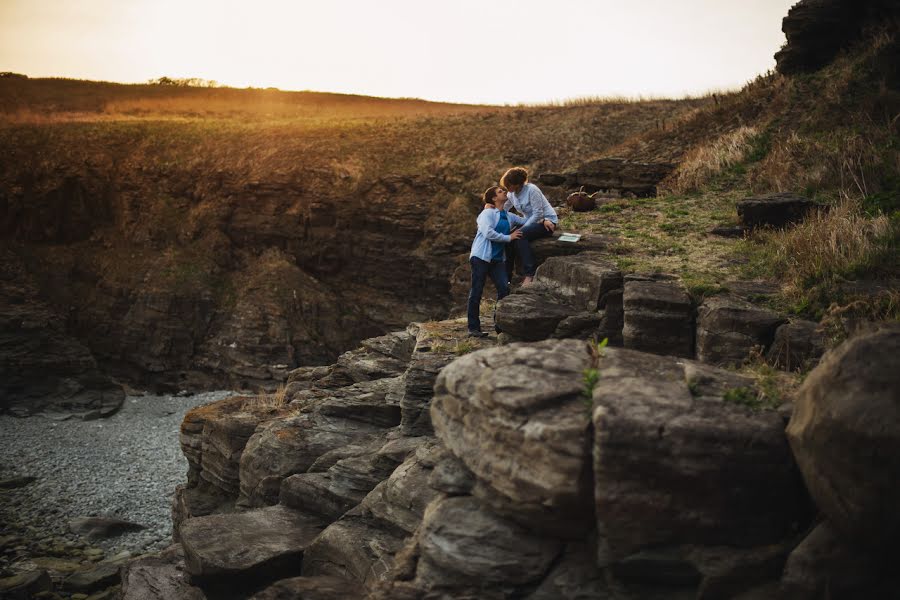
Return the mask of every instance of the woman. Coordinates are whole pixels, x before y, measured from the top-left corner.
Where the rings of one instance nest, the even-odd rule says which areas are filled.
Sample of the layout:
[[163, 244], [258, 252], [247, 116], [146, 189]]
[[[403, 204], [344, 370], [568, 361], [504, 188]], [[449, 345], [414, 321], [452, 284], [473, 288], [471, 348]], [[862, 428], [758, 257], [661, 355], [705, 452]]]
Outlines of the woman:
[[552, 236], [558, 223], [558, 216], [539, 188], [528, 181], [528, 173], [524, 168], [516, 167], [508, 170], [501, 179], [501, 185], [509, 191], [509, 200], [514, 208], [525, 217], [525, 222], [521, 230], [522, 236], [516, 243], [508, 248], [507, 274], [512, 278], [514, 256], [518, 255], [524, 277], [523, 285], [532, 284], [536, 269], [535, 258], [530, 246], [530, 241], [544, 237]]
[[470, 263], [472, 270], [472, 278], [467, 310], [468, 332], [469, 337], [484, 337], [488, 335], [480, 330], [480, 305], [486, 278], [490, 277], [496, 287], [498, 300], [508, 295], [509, 289], [507, 271], [505, 267], [505, 245], [522, 237], [522, 230], [511, 231], [513, 225], [523, 225], [526, 220], [516, 215], [508, 213], [502, 208], [508, 201], [508, 191], [499, 186], [493, 186], [485, 191], [483, 197], [486, 206], [477, 219], [478, 230], [472, 244], [470, 255]]

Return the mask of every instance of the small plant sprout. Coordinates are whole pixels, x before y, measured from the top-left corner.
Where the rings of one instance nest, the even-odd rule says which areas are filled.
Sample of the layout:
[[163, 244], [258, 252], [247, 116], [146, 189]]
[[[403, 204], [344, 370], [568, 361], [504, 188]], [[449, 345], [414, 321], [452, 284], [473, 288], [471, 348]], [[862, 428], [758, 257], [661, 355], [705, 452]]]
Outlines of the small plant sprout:
[[599, 363], [604, 354], [604, 350], [608, 343], [608, 338], [604, 338], [601, 342], [592, 341], [589, 345], [589, 351], [591, 358], [591, 366], [584, 370], [582, 378], [583, 386], [582, 394], [585, 398], [587, 404], [590, 406], [592, 401], [593, 390], [600, 378]]

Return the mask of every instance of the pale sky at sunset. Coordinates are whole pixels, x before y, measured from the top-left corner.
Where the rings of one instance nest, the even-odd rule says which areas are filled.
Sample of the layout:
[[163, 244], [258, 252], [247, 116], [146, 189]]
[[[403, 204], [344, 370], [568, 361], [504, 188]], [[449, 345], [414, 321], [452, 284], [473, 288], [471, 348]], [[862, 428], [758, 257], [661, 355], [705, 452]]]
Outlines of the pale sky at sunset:
[[477, 103], [521, 103], [597, 95], [672, 96], [735, 88], [775, 65], [772, 56], [784, 42], [780, 21], [795, 0], [460, 0], [444, 3], [419, 0], [11, 0], [0, 0], [0, 71], [15, 71], [34, 77], [53, 76], [123, 82], [143, 82], [160, 76], [205, 78], [236, 87], [276, 87], [287, 90], [311, 90]]

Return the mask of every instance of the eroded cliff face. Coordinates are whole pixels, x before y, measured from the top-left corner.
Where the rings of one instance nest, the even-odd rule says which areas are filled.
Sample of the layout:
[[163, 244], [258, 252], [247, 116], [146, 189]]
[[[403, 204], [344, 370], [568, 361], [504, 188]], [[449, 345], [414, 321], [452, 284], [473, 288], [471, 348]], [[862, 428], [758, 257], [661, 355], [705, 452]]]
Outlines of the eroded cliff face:
[[298, 364], [323, 364], [362, 339], [414, 321], [445, 315], [450, 305], [450, 275], [460, 253], [465, 252], [477, 204], [437, 178], [382, 177], [371, 181], [343, 178], [339, 171], [306, 169], [271, 174], [263, 184], [225, 171], [194, 171], [160, 164], [146, 168], [133, 165], [36, 176], [23, 172], [0, 187], [0, 217], [5, 248], [25, 264], [42, 297], [56, 312], [59, 327], [90, 349], [102, 369], [134, 385], [175, 389], [221, 385], [252, 387], [279, 380]]

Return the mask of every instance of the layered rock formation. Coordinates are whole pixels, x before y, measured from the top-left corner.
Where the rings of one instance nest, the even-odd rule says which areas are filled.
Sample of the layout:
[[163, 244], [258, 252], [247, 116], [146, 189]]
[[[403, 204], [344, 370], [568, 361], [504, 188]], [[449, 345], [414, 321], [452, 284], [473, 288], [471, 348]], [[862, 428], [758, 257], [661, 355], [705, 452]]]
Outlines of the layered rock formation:
[[840, 50], [846, 48], [859, 37], [866, 27], [877, 27], [892, 23], [896, 27], [900, 12], [896, 3], [889, 0], [872, 0], [860, 3], [843, 0], [802, 0], [792, 7], [782, 21], [782, 29], [788, 41], [775, 56], [778, 72], [785, 74], [794, 74], [814, 71], [830, 62]]
[[[334, 173], [302, 170], [270, 178], [266, 183], [243, 180], [235, 174], [221, 171], [214, 177], [195, 177], [189, 172], [159, 174], [149, 166], [118, 180], [115, 170], [76, 172], [39, 178], [22, 176], [15, 186], [3, 184], [0, 218], [6, 251], [27, 262], [38, 298], [48, 306], [45, 337], [69, 335], [87, 349], [85, 361], [96, 361], [100, 369], [134, 385], [177, 389], [218, 386], [249, 388], [274, 384], [299, 364], [326, 364], [357, 341], [415, 321], [445, 315], [449, 307], [449, 278], [458, 255], [466, 251], [477, 205], [449, 192], [439, 178], [384, 177], [360, 184], [336, 179]], [[409, 209], [411, 201], [424, 197], [436, 198], [427, 215]], [[401, 291], [394, 283], [401, 264], [405, 282]], [[17, 276], [8, 286], [22, 284]]]
[[70, 415], [84, 419], [94, 419], [110, 415], [120, 407], [124, 398], [124, 391], [101, 371], [89, 350], [66, 332], [63, 320], [55, 310], [41, 299], [33, 278], [29, 276], [26, 265], [12, 252], [0, 248], [0, 358], [0, 412], [9, 411], [20, 416], [38, 412], [63, 417]]
[[588, 193], [600, 191], [634, 195], [638, 197], [655, 196], [657, 192], [657, 184], [673, 171], [677, 165], [670, 163], [650, 163], [610, 157], [598, 159], [584, 163], [575, 170], [561, 174], [552, 173], [542, 174], [539, 180], [541, 184], [553, 187], [561, 186], [567, 189], [582, 189]]

